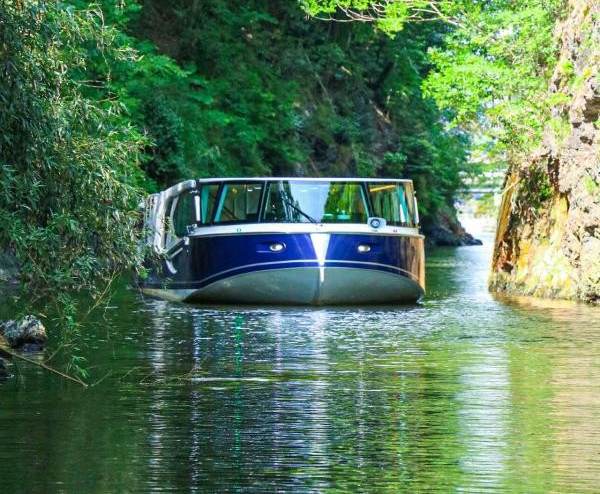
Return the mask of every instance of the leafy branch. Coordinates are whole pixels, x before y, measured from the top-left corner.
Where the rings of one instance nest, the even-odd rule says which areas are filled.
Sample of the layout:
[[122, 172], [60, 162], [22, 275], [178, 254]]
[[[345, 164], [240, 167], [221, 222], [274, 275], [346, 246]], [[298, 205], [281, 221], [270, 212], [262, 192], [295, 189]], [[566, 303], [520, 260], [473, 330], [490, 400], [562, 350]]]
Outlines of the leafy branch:
[[463, 26], [465, 19], [464, 11], [457, 7], [458, 3], [447, 0], [382, 0], [378, 1], [358, 0], [341, 0], [337, 1], [319, 0], [302, 0], [301, 4], [306, 12], [316, 19], [337, 22], [356, 22], [375, 23], [384, 31], [392, 33], [402, 30], [406, 23], [415, 23], [441, 21], [456, 27]]

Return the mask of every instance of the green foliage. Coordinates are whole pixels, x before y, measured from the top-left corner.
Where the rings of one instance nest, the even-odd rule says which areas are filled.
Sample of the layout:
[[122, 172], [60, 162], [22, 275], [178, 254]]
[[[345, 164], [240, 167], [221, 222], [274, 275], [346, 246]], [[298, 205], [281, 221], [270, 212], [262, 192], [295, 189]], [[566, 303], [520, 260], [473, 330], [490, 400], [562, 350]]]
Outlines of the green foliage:
[[147, 151], [148, 156], [144, 163], [144, 168], [149, 177], [159, 183], [171, 183], [182, 177], [190, 174], [186, 165], [182, 140], [183, 124], [181, 117], [171, 108], [164, 96], [159, 96], [154, 101], [146, 100], [141, 109], [146, 129], [152, 142]]
[[556, 62], [557, 49], [553, 33], [556, 20], [561, 14], [562, 0], [535, 0], [531, 1], [500, 1], [481, 4], [464, 2], [462, 23], [446, 37], [442, 47], [432, 49], [430, 55], [435, 68], [424, 84], [425, 92], [432, 96], [440, 106], [452, 112], [452, 123], [486, 135], [495, 145], [492, 151], [506, 155], [510, 159], [527, 152], [538, 145], [553, 102], [548, 101], [547, 82]]
[[[180, 67], [173, 59], [158, 52], [155, 46], [146, 40], [134, 37], [127, 32], [127, 27], [139, 17], [141, 6], [135, 2], [126, 0], [120, 1], [104, 0], [96, 5], [104, 23], [111, 32], [111, 52], [99, 51], [92, 45], [83, 46], [86, 50], [86, 65], [78, 75], [83, 79], [91, 79], [96, 82], [91, 86], [83, 86], [85, 96], [100, 102], [113, 101], [122, 111], [122, 121], [137, 128], [148, 140], [141, 158], [141, 166], [145, 173], [144, 187], [150, 191], [155, 191], [189, 174], [184, 153], [184, 123], [180, 114], [185, 105], [195, 105], [200, 100], [193, 86], [203, 83], [190, 70]], [[71, 0], [67, 2], [81, 12], [91, 3], [85, 0]]]
[[320, 175], [409, 176], [417, 182], [425, 222], [434, 220], [437, 209], [444, 205], [450, 208], [466, 158], [466, 136], [457, 131], [447, 132], [435, 103], [422, 97], [421, 86], [429, 68], [426, 49], [438, 43], [445, 26], [410, 26], [392, 39], [368, 24], [335, 25], [306, 20], [298, 4], [287, 2], [217, 0], [202, 6], [179, 0], [169, 3], [147, 0], [140, 11], [132, 1], [116, 3], [106, 0], [101, 4], [107, 22], [119, 29], [115, 41], [122, 50], [135, 50], [138, 56], [106, 63], [106, 58], [90, 56], [95, 71], [107, 80], [102, 97], [117, 99], [126, 109], [132, 121], [151, 139], [153, 146], [146, 149], [142, 166], [151, 180], [146, 183], [150, 191], [192, 176], [253, 175]]
[[480, 218], [492, 218], [497, 217], [498, 213], [498, 208], [495, 202], [495, 195], [492, 193], [487, 193], [477, 200], [474, 216]]
[[[557, 48], [553, 32], [556, 21], [562, 14], [565, 0], [500, 0], [489, 2], [473, 2], [469, 0], [439, 1], [404, 0], [302, 0], [302, 5], [309, 14], [318, 16], [324, 14], [338, 20], [373, 21], [388, 32], [398, 31], [410, 22], [441, 21], [453, 28], [445, 35], [443, 45], [431, 47], [429, 56], [434, 67], [423, 84], [425, 94], [434, 98], [439, 107], [448, 111], [451, 124], [485, 137], [477, 139], [488, 147], [488, 152], [513, 160], [538, 145], [551, 109], [557, 103], [548, 99], [547, 82], [556, 62]], [[559, 69], [566, 79], [573, 79], [573, 65], [566, 61]]]
[[585, 176], [583, 180], [583, 183], [586, 190], [589, 195], [592, 196], [599, 193], [600, 191], [600, 184], [593, 179], [593, 178], [589, 176]]
[[550, 181], [547, 170], [538, 164], [535, 164], [528, 168], [523, 174], [521, 178], [521, 182], [519, 187], [521, 192], [518, 197], [519, 205], [519, 210], [522, 211], [524, 216], [534, 216], [542, 209], [546, 206], [546, 202], [553, 198], [555, 193], [554, 189]]
[[466, 136], [458, 131], [447, 132], [441, 114], [432, 101], [422, 98], [421, 85], [429, 69], [426, 50], [437, 43], [446, 28], [440, 25], [409, 26], [392, 39], [368, 23], [334, 24], [307, 20], [296, 3], [283, 2], [217, 0], [201, 6], [178, 0], [167, 7], [155, 0], [147, 0], [139, 18], [129, 28], [140, 38], [150, 38], [162, 51], [172, 54], [180, 65], [194, 69], [204, 100], [190, 105], [181, 103], [190, 89], [170, 98], [169, 102], [182, 120], [185, 163], [193, 175], [323, 175], [406, 176], [416, 179], [425, 221], [434, 221], [436, 210], [443, 204], [451, 207], [466, 159]]
[[558, 117], [553, 117], [548, 120], [547, 125], [552, 132], [557, 142], [561, 144], [567, 139], [570, 134], [571, 130], [571, 126], [569, 120], [564, 116], [556, 116]]
[[114, 31], [103, 26], [101, 12], [95, 9], [75, 10], [59, 3], [43, 4], [33, 0], [22, 2], [0, 2], [2, 76], [0, 80], [0, 128], [0, 245], [16, 254], [27, 291], [35, 295], [54, 294], [61, 290], [94, 290], [121, 269], [134, 263], [136, 257], [134, 224], [137, 219], [136, 207], [140, 197], [136, 187], [143, 179], [137, 164], [143, 140], [138, 130], [123, 117], [118, 101], [96, 101], [84, 96], [88, 88], [96, 87], [102, 81], [81, 77], [87, 70], [87, 54], [93, 50], [103, 57], [127, 60], [131, 53], [113, 50]]
[[323, 15], [327, 15], [326, 19], [344, 22], [350, 20], [365, 22], [373, 22], [381, 30], [393, 36], [402, 30], [408, 22], [422, 22], [440, 19], [453, 24], [457, 22], [454, 17], [461, 12], [461, 3], [452, 0], [342, 0], [300, 0], [300, 4], [309, 15], [319, 18]]

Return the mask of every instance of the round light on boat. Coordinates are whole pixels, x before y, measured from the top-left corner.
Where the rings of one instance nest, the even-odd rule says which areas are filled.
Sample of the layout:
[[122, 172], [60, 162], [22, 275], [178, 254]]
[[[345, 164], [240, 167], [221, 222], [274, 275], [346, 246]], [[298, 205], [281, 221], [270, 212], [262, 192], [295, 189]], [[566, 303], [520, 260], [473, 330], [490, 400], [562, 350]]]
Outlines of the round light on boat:
[[280, 252], [284, 250], [285, 246], [284, 244], [279, 242], [275, 242], [275, 243], [270, 244], [269, 249], [273, 252]]
[[370, 251], [371, 249], [370, 245], [364, 244], [359, 244], [357, 249], [359, 253], [366, 253]]
[[380, 219], [378, 218], [372, 218], [369, 220], [369, 224], [371, 227], [376, 229], [380, 227], [382, 223]]

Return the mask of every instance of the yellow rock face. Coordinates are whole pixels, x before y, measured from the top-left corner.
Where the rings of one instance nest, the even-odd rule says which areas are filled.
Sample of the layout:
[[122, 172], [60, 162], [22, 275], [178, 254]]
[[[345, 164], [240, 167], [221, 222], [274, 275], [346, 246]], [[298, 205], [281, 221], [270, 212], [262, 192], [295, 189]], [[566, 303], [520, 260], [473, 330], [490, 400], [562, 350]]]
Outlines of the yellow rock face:
[[492, 287], [529, 295], [544, 297], [575, 298], [577, 294], [577, 280], [569, 260], [563, 252], [561, 246], [568, 219], [568, 203], [566, 197], [556, 196], [549, 211], [544, 212], [533, 225], [524, 225], [516, 242], [516, 247], [513, 251], [515, 256], [509, 262], [514, 266], [510, 272], [502, 271], [493, 272], [491, 283]]

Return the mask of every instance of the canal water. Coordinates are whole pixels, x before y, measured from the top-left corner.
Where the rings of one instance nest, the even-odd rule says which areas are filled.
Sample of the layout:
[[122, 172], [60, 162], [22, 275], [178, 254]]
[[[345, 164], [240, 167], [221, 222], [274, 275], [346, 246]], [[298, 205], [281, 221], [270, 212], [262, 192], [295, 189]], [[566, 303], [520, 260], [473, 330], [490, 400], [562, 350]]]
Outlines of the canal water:
[[11, 367], [16, 376], [0, 384], [0, 488], [2, 492], [373, 492], [597, 492], [600, 488], [600, 309], [572, 303], [493, 298], [485, 289], [490, 253], [489, 237], [485, 246], [434, 250], [428, 257], [428, 296], [422, 304], [410, 307], [299, 308], [264, 307], [195, 307], [144, 298], [124, 287], [110, 305], [85, 322], [82, 351], [94, 386], [85, 390], [25, 364]]

